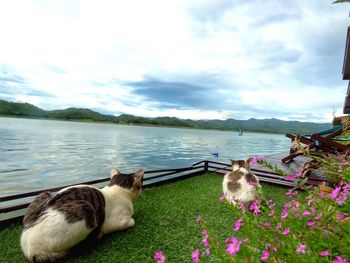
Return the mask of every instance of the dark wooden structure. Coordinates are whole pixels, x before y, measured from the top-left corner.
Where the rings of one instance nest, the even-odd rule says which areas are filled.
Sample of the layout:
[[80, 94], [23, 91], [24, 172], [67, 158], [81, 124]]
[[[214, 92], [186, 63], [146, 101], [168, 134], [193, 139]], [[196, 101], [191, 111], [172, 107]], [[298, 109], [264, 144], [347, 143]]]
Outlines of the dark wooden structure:
[[[343, 72], [342, 70], [344, 80], [350, 80], [350, 27], [348, 27], [347, 32], [346, 42], [344, 58], [343, 67]], [[346, 95], [343, 109], [343, 113], [346, 114], [350, 114], [350, 82], [349, 82]]]
[[[213, 161], [205, 160], [198, 162], [189, 167], [171, 169], [146, 171], [143, 181], [143, 187], [146, 188], [189, 178], [193, 176], [199, 176], [209, 172], [220, 174], [222, 175], [231, 170], [231, 164], [227, 164]], [[45, 191], [56, 192], [70, 185], [60, 187], [40, 190], [26, 193], [22, 193], [9, 196], [4, 196], [0, 197], [0, 228], [4, 227], [12, 223], [18, 222], [22, 220], [25, 210], [31, 201], [39, 194]], [[252, 166], [252, 170], [257, 176], [262, 183], [267, 183], [287, 187], [294, 187], [293, 183], [284, 179], [284, 177], [277, 174], [266, 169], [262, 169], [256, 165]], [[83, 184], [92, 185], [99, 187], [106, 185], [110, 178], [102, 178], [96, 180], [80, 183]], [[327, 180], [323, 177], [315, 176], [308, 179], [308, 184], [319, 185]], [[276, 157], [272, 156], [266, 160], [276, 163], [280, 158], [280, 156]], [[290, 168], [290, 166], [285, 165], [281, 168], [286, 170]], [[299, 166], [298, 162], [291, 165], [295, 165]]]
[[[321, 153], [327, 153], [342, 152], [350, 149], [350, 145], [344, 145], [332, 140], [335, 137], [339, 135], [343, 132], [343, 125], [330, 129], [325, 132], [315, 133], [311, 135], [306, 135], [292, 134], [286, 133], [286, 137], [290, 138], [292, 141], [296, 140], [305, 145], [305, 147], [311, 150], [317, 151]], [[289, 154], [282, 159], [282, 163], [287, 163], [291, 161], [296, 157], [304, 154], [302, 150], [295, 149], [292, 147]]]

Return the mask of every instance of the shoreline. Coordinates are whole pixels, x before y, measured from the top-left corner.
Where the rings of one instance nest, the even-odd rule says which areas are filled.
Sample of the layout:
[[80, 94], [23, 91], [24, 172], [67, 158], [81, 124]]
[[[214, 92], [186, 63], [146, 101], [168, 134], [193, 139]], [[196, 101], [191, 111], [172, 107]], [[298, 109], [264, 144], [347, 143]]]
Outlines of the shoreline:
[[[50, 118], [44, 118], [27, 116], [9, 115], [1, 115], [0, 113], [0, 118], [9, 118], [22, 119], [43, 120], [58, 121], [73, 122], [84, 123], [103, 124], [107, 124], [120, 125], [129, 126], [146, 127], [167, 128], [172, 128], [200, 130], [204, 130], [208, 131], [212, 130], [214, 131], [233, 132], [238, 134], [239, 130], [227, 129], [202, 128], [191, 127], [183, 126], [174, 126], [162, 125], [140, 124], [119, 123], [108, 121], [97, 121], [90, 119], [72, 119]], [[257, 131], [251, 131], [247, 130], [242, 132], [244, 137], [244, 133], [259, 133], [266, 134], [283, 135], [284, 133], [271, 132]]]

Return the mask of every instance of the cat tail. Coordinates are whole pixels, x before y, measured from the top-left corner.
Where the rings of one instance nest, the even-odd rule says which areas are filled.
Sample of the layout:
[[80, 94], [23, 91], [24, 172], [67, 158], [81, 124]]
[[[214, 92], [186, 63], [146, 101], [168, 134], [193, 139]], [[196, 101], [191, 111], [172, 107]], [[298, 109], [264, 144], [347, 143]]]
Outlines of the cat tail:
[[55, 262], [61, 259], [66, 256], [66, 252], [61, 252], [59, 253], [45, 253], [39, 254], [32, 256], [31, 261], [34, 263], [48, 263]]

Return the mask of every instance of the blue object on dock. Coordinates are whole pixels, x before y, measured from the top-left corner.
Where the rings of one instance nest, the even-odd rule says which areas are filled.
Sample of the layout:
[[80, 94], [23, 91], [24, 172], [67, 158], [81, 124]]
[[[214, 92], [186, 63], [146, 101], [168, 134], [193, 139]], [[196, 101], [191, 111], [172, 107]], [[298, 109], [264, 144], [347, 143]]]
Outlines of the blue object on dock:
[[219, 153], [217, 152], [212, 152], [212, 156], [215, 157], [219, 157]]

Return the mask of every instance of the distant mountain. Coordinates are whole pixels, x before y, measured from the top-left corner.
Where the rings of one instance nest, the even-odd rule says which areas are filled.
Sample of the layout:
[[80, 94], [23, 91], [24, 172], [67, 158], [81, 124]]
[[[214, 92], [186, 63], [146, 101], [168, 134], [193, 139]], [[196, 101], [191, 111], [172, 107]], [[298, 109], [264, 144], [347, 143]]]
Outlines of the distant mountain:
[[9, 101], [0, 100], [0, 116], [15, 116], [20, 117], [43, 118], [66, 120], [93, 121], [98, 122], [108, 122], [120, 124], [150, 125], [157, 126], [180, 127], [204, 129], [232, 130], [236, 131], [240, 130], [253, 132], [274, 133], [286, 133], [297, 132], [303, 134], [307, 134], [327, 129], [332, 125], [329, 123], [319, 123], [292, 121], [283, 121], [275, 118], [262, 120], [253, 118], [246, 120], [237, 120], [233, 119], [221, 120], [200, 120], [196, 121], [187, 119], [186, 120], [173, 117], [167, 117], [147, 118], [124, 114], [117, 116], [101, 114], [90, 109], [74, 108], [70, 108], [63, 110], [46, 111], [28, 103], [8, 102]]

